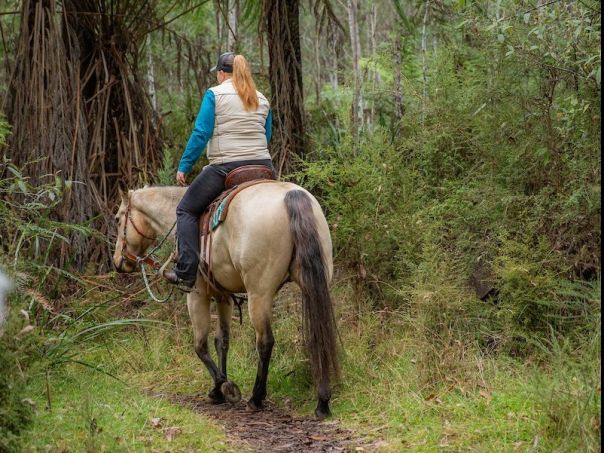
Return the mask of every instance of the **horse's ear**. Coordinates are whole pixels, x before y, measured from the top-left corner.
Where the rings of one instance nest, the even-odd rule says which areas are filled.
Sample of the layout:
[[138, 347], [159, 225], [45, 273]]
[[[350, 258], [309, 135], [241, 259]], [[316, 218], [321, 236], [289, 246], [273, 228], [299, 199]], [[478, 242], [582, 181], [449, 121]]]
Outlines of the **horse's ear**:
[[118, 183], [118, 192], [122, 201], [126, 201], [127, 200], [128, 190], [127, 186], [124, 181], [120, 180]]

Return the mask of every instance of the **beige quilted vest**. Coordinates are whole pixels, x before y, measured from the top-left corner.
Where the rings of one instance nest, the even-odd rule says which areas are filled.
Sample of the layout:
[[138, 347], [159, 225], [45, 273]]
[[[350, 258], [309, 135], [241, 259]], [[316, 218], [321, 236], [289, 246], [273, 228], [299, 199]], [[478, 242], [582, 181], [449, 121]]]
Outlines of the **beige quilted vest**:
[[259, 100], [259, 108], [255, 111], [245, 111], [243, 104], [230, 79], [226, 79], [221, 85], [211, 88], [215, 96], [215, 122], [213, 135], [208, 144], [207, 156], [210, 164], [219, 164], [242, 160], [270, 159], [265, 133], [265, 125], [270, 106], [268, 101], [261, 93], [257, 92]]

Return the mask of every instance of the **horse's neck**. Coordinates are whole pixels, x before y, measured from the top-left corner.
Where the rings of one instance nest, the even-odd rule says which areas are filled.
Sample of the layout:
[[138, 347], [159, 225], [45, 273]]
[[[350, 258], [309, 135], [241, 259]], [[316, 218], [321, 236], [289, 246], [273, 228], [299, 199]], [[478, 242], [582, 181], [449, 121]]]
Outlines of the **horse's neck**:
[[176, 207], [186, 190], [186, 188], [176, 187], [148, 187], [133, 192], [132, 197], [132, 203], [133, 207], [145, 215], [146, 219], [151, 227], [157, 235], [166, 234], [174, 224], [176, 219]]

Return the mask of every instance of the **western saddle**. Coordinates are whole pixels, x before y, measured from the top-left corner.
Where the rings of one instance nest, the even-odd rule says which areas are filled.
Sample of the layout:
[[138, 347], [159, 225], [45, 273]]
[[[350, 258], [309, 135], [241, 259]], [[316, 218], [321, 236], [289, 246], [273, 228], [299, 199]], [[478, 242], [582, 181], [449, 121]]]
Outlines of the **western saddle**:
[[216, 293], [224, 298], [231, 296], [240, 309], [241, 301], [217, 282], [214, 277], [212, 270], [211, 252], [213, 233], [226, 218], [230, 204], [237, 194], [243, 190], [254, 185], [276, 181], [274, 174], [270, 168], [262, 165], [246, 165], [235, 169], [228, 173], [225, 179], [225, 189], [208, 207], [199, 219], [201, 245], [199, 271], [205, 279], [209, 288], [213, 289]]

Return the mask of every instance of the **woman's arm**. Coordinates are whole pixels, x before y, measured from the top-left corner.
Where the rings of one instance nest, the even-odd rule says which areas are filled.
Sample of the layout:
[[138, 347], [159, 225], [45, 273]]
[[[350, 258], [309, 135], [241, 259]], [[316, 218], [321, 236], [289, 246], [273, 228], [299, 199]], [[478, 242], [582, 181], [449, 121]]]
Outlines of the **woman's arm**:
[[265, 133], [267, 141], [267, 145], [269, 144], [272, 137], [272, 109], [271, 111], [270, 109], [265, 122]]
[[178, 172], [186, 174], [190, 172], [193, 166], [199, 158], [213, 134], [215, 121], [215, 98], [214, 94], [211, 90], [207, 90], [202, 101], [200, 110], [197, 117], [194, 128], [188, 141], [187, 145], [179, 163]]

